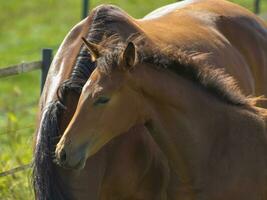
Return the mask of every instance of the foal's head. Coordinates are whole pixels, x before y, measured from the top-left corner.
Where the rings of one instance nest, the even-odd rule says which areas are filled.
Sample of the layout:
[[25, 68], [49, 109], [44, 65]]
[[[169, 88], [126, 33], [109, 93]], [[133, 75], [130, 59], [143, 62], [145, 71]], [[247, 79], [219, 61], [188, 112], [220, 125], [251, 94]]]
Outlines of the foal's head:
[[119, 47], [105, 53], [101, 53], [98, 45], [89, 42], [84, 39], [85, 44], [88, 48], [92, 57], [91, 60], [95, 61], [97, 67], [89, 78], [84, 86], [74, 115], [57, 146], [56, 151], [56, 157], [59, 164], [65, 167], [80, 169], [84, 167], [86, 159], [97, 152], [102, 147], [112, 139], [120, 134], [125, 132], [138, 123], [142, 122], [142, 96], [137, 91], [135, 87], [131, 82], [132, 73], [137, 64], [137, 56], [135, 44], [131, 42]]

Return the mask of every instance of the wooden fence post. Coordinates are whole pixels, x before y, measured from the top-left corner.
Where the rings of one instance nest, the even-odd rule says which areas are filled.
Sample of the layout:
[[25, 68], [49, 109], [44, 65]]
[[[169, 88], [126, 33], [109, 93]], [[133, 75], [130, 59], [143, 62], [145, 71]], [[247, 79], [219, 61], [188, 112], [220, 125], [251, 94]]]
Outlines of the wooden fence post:
[[52, 59], [53, 55], [53, 50], [51, 49], [43, 49], [42, 52], [42, 60], [41, 77], [41, 94], [45, 83], [45, 82], [48, 72], [50, 66], [53, 58]]
[[82, 19], [86, 18], [88, 16], [89, 6], [89, 0], [83, 0], [82, 13]]
[[254, 3], [254, 12], [255, 14], [259, 14], [260, 12], [260, 0], [255, 0]]

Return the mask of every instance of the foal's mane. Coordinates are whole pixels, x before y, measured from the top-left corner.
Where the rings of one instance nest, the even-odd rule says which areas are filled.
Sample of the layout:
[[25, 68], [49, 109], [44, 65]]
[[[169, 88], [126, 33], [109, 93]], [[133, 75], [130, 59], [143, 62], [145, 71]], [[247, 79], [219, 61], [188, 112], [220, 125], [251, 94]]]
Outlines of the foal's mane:
[[164, 49], [159, 49], [152, 41], [147, 39], [143, 36], [137, 35], [131, 36], [125, 43], [115, 36], [107, 38], [109, 46], [103, 50], [103, 57], [100, 57], [97, 61], [97, 67], [102, 71], [106, 73], [111, 73], [111, 71], [119, 65], [119, 59], [129, 41], [135, 44], [137, 51], [137, 63], [148, 64], [158, 70], [169, 70], [181, 77], [194, 82], [200, 87], [225, 102], [232, 105], [247, 106], [252, 104], [251, 99], [243, 95], [236, 83], [235, 79], [229, 75], [222, 69], [215, 68], [214, 66], [208, 65], [195, 61], [190, 54], [190, 53], [183, 51], [175, 46], [169, 46]]

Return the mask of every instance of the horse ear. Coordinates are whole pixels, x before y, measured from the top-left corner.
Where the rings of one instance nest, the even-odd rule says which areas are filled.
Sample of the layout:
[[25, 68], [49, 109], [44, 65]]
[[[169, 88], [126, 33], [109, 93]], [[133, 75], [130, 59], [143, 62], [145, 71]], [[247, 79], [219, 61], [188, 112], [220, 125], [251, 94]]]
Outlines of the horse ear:
[[126, 47], [124, 51], [123, 52], [122, 56], [122, 60], [121, 64], [124, 69], [129, 70], [133, 68], [135, 64], [136, 56], [136, 48], [133, 42], [129, 42]]
[[82, 39], [85, 45], [90, 52], [92, 62], [93, 61], [95, 61], [99, 56], [100, 58], [100, 51], [101, 47], [99, 45], [92, 43], [88, 41], [83, 37], [82, 38]]

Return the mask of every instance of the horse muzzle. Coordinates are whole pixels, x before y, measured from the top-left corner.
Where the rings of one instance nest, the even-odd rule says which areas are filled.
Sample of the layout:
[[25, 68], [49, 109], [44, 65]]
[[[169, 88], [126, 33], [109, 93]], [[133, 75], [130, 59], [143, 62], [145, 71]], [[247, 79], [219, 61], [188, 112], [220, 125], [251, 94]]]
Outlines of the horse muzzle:
[[62, 145], [58, 144], [56, 148], [55, 155], [56, 159], [56, 163], [60, 166], [64, 168], [69, 169], [80, 170], [84, 168], [86, 162], [85, 149], [86, 148], [82, 148], [74, 152], [73, 153], [67, 145]]

